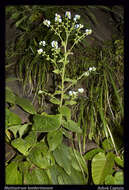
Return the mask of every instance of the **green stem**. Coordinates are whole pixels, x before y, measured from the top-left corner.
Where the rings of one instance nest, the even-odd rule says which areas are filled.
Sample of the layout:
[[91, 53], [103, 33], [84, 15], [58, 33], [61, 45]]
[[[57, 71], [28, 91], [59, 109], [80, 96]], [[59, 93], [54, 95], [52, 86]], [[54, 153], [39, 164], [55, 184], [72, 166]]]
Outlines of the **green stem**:
[[67, 32], [66, 34], [66, 41], [64, 45], [64, 60], [62, 74], [62, 86], [61, 84], [62, 87], [61, 92], [62, 90], [61, 97], [61, 101], [60, 106], [61, 108], [63, 103], [64, 89], [64, 82], [65, 72], [65, 68], [67, 60], [67, 56], [69, 56], [65, 53], [67, 52], [67, 48], [68, 36], [69, 36]]

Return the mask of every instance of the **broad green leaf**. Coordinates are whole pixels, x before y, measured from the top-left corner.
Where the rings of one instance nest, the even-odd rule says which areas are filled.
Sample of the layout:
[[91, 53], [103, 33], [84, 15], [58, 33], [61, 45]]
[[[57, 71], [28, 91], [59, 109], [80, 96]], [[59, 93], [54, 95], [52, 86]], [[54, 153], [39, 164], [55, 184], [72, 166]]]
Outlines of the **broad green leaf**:
[[77, 125], [79, 124], [71, 120], [68, 120], [67, 122], [64, 120], [62, 120], [62, 124], [64, 128], [68, 129], [73, 132], [80, 133], [82, 133], [82, 129], [80, 129], [79, 125]]
[[104, 150], [100, 148], [95, 148], [97, 149], [93, 149], [87, 152], [84, 156], [85, 159], [88, 160], [92, 160], [92, 159], [96, 154], [100, 152], [104, 152]]
[[47, 139], [50, 151], [52, 151], [56, 149], [62, 142], [63, 138], [63, 136], [62, 132], [58, 130], [59, 131], [53, 131], [48, 133], [47, 135]]
[[114, 185], [115, 184], [115, 180], [113, 176], [111, 175], [107, 175], [107, 177], [105, 179], [105, 185]]
[[37, 133], [33, 131], [30, 131], [28, 135], [23, 139], [27, 140], [25, 141], [32, 145], [34, 145], [37, 141]]
[[65, 101], [65, 105], [74, 105], [78, 102], [71, 100], [69, 101]]
[[45, 169], [50, 167], [54, 164], [54, 160], [52, 155], [49, 152], [48, 154], [48, 149], [47, 145], [43, 142], [39, 142], [41, 143], [38, 143], [33, 147], [29, 153], [28, 158], [33, 164], [40, 168]]
[[28, 126], [29, 124], [28, 123], [26, 124], [21, 125], [20, 129], [19, 130], [19, 137], [21, 138], [28, 130]]
[[106, 139], [102, 142], [102, 146], [105, 151], [108, 151], [113, 150], [113, 145], [112, 147], [111, 139], [109, 138], [107, 139]]
[[115, 176], [109, 175], [105, 178], [105, 184], [108, 185], [124, 185], [124, 175], [122, 171], [118, 172], [117, 173], [116, 171]]
[[16, 96], [16, 101], [15, 101], [17, 105], [19, 105], [22, 109], [31, 114], [36, 114], [36, 112], [31, 102], [28, 100], [27, 99]]
[[83, 172], [78, 171], [73, 168], [71, 168], [70, 181], [71, 179], [72, 184], [76, 184], [80, 185], [83, 184], [87, 184], [87, 178], [84, 178], [83, 174], [81, 173]]
[[13, 125], [15, 126], [8, 127], [7, 130], [9, 130], [13, 133], [14, 137], [15, 138], [16, 138], [20, 127], [22, 126], [20, 125]]
[[61, 146], [57, 146], [59, 147], [53, 151], [53, 154], [55, 159], [58, 164], [59, 165], [65, 170], [68, 175], [70, 175], [71, 171], [71, 163], [69, 157], [69, 152], [67, 146], [63, 144], [59, 145]]
[[33, 119], [34, 121], [34, 125], [32, 126], [32, 130], [35, 131], [48, 132], [56, 130], [60, 127], [61, 123], [61, 116], [60, 114], [54, 115], [37, 115], [39, 114], [35, 115]]
[[86, 177], [85, 182], [89, 181], [88, 180], [88, 171], [87, 164], [84, 158], [80, 153], [80, 152], [72, 148], [70, 148], [70, 153], [71, 157], [72, 167], [77, 170], [82, 172], [83, 169], [83, 172], [87, 175], [87, 179]]
[[104, 181], [107, 175], [111, 174], [114, 163], [114, 159], [115, 155], [111, 152], [108, 153], [106, 157], [105, 154], [101, 152], [94, 156], [93, 160], [92, 158], [92, 176], [94, 184], [98, 185], [99, 184], [104, 184]]
[[28, 129], [28, 124], [23, 124], [25, 125], [16, 125], [6, 128], [9, 129], [11, 132], [12, 130], [12, 134], [13, 132], [15, 139], [18, 132], [19, 134], [20, 139], [25, 133]]
[[[65, 170], [56, 164], [49, 169], [52, 182], [54, 185], [60, 184], [64, 185], [62, 184], [72, 184], [72, 180], [71, 182], [69, 175], [65, 172]], [[60, 179], [59, 177], [60, 175]]]
[[35, 185], [40, 185], [49, 184], [49, 179], [47, 174], [45, 170], [44, 170], [33, 166], [28, 169], [30, 170], [26, 170], [24, 174], [24, 184]]
[[10, 88], [6, 87], [6, 93], [5, 91], [6, 96], [5, 101], [9, 103], [15, 104], [16, 97]]
[[11, 162], [7, 167], [6, 165], [6, 169], [5, 173], [6, 179], [5, 184], [8, 185], [22, 185], [22, 173], [20, 173], [18, 169], [18, 165], [17, 162]]
[[11, 144], [14, 148], [15, 148], [20, 152], [26, 156], [27, 156], [29, 152], [28, 153], [28, 149], [33, 145], [29, 143], [25, 140], [21, 138], [16, 138], [18, 139], [13, 140]]
[[124, 159], [123, 161], [120, 157], [116, 156], [115, 159], [115, 161], [117, 165], [122, 167], [123, 169], [124, 165]]
[[54, 104], [60, 105], [58, 104], [60, 104], [60, 100], [59, 100], [56, 98], [51, 98], [49, 101]]
[[114, 177], [115, 179], [115, 185], [124, 185], [124, 175], [122, 171], [118, 171], [120, 172], [116, 172]]
[[9, 126], [21, 124], [21, 120], [19, 116], [12, 112], [8, 109], [6, 107], [6, 114], [5, 112], [6, 118], [5, 117], [6, 121], [6, 128], [10, 127]]
[[63, 107], [59, 108], [59, 112], [69, 120], [71, 119], [71, 110], [66, 106], [61, 106]]

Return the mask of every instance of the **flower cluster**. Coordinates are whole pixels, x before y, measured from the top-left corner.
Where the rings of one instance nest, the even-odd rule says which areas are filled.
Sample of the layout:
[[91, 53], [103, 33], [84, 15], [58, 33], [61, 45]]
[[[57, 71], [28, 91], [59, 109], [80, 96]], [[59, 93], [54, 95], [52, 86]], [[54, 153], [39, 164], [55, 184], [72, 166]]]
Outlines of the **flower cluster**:
[[45, 46], [46, 44], [46, 42], [45, 41], [41, 41], [40, 40], [39, 45]]
[[60, 22], [58, 23], [62, 22], [61, 16], [60, 15], [56, 13], [55, 16], [55, 22]]
[[69, 19], [71, 19], [71, 12], [70, 11], [66, 11], [65, 16], [66, 17]]
[[[74, 22], [72, 26], [73, 27], [70, 31], [74, 30], [72, 29], [77, 29], [77, 31], [78, 31], [83, 28], [84, 28], [84, 25], [82, 24], [77, 23], [77, 22], [80, 18], [80, 15], [76, 14], [73, 19]], [[55, 14], [55, 23], [59, 24], [60, 23], [62, 22], [62, 19], [60, 15], [56, 13]], [[52, 31], [53, 29], [53, 24], [52, 26], [50, 20], [47, 20], [47, 19], [43, 21], [43, 24], [47, 26], [47, 27], [51, 27]], [[56, 41], [52, 41], [51, 43], [52, 49], [53, 47], [56, 51], [58, 48], [58, 42]], [[71, 19], [71, 13], [70, 11], [66, 11], [65, 13], [65, 17], [69, 19]], [[91, 29], [85, 29], [85, 32], [83, 36], [83, 38], [85, 34], [88, 35], [89, 35], [93, 32], [92, 31]], [[38, 54], [41, 55], [39, 54], [45, 55], [45, 53], [42, 48], [41, 48], [37, 50]], [[41, 46], [46, 46], [46, 42], [44, 41], [40, 41], [39, 44]], [[77, 32], [77, 37], [75, 39], [76, 42], [80, 41], [78, 39], [78, 34]], [[84, 74], [88, 76], [89, 74], [88, 72]], [[94, 71], [94, 67], [92, 70], [93, 71]], [[61, 25], [64, 26], [64, 25], [65, 24]], [[91, 70], [91, 69], [89, 70], [90, 72]], [[59, 35], [60, 37], [60, 34]]]
[[43, 49], [39, 48], [41, 49], [38, 49], [37, 51], [39, 55], [43, 53]]
[[96, 68], [94, 67], [90, 67], [89, 69], [90, 73], [92, 71], [96, 71]]
[[[56, 13], [55, 14], [55, 22], [57, 23], [61, 23], [62, 21], [62, 19], [60, 15]], [[80, 29], [84, 28], [84, 25], [83, 24], [75, 24], [74, 28], [76, 29]], [[65, 13], [65, 17], [69, 19], [71, 19], [71, 12], [70, 11], [66, 11]], [[76, 22], [80, 19], [80, 15], [76, 14], [78, 15], [75, 15], [73, 19], [75, 23], [78, 23]], [[50, 27], [51, 22], [48, 20], [44, 20], [43, 23], [45, 25], [48, 27]], [[92, 32], [92, 30], [90, 29], [86, 29], [85, 31], [86, 35], [90, 35]]]
[[90, 29], [86, 29], [85, 31], [86, 35], [90, 35], [92, 32], [92, 30]]
[[58, 42], [56, 41], [52, 41], [51, 44], [52, 47], [56, 49], [58, 49]]
[[84, 27], [84, 25], [80, 24], [76, 24], [75, 26], [76, 30], [77, 28], [81, 28], [80, 29]]
[[72, 19], [76, 22], [78, 22], [76, 21], [80, 19], [80, 15], [75, 15], [74, 19]]
[[[57, 41], [53, 41], [52, 40], [51, 45], [54, 49], [58, 49], [58, 42]], [[44, 52], [45, 53], [42, 48], [41, 48], [37, 50], [38, 54], [40, 55]], [[40, 40], [39, 45], [45, 46], [46, 44], [46, 42], [45, 41], [41, 41]]]
[[45, 25], [48, 27], [50, 26], [51, 22], [48, 20], [44, 20], [43, 23]]
[[74, 91], [69, 91], [69, 96], [77, 96], [78, 94], [79, 93], [83, 93], [84, 91], [84, 89], [83, 88], [79, 88], [78, 91], [79, 92]]
[[88, 71], [87, 71], [82, 75], [86, 76], [89, 76], [90, 72], [95, 71], [96, 71], [96, 69], [93, 65], [93, 67], [89, 67]]

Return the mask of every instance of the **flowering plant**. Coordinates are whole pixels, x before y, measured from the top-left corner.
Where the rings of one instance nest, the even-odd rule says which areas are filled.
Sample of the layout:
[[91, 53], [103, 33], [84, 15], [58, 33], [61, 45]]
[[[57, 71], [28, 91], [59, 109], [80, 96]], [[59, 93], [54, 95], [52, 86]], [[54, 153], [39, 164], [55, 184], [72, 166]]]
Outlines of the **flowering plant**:
[[[58, 104], [60, 108], [64, 105], [71, 105], [76, 104], [76, 101], [72, 101], [78, 96], [78, 93], [83, 93], [85, 89], [78, 89], [78, 92], [72, 91], [70, 89], [72, 86], [76, 84], [78, 80], [79, 80], [83, 77], [88, 77], [91, 72], [96, 70], [96, 68], [94, 67], [90, 67], [88, 71], [85, 71], [82, 75], [75, 79], [66, 78], [65, 72], [66, 70], [66, 66], [69, 62], [69, 56], [73, 54], [72, 50], [79, 42], [92, 33], [92, 29], [85, 29], [84, 31], [80, 30], [83, 28], [84, 30], [84, 25], [79, 23], [80, 17], [80, 15], [75, 15], [73, 19], [70, 11], [66, 11], [64, 18], [60, 17], [62, 16], [56, 13], [55, 16], [55, 25], [51, 24], [51, 21], [47, 20], [42, 21], [44, 22], [42, 23], [57, 35], [59, 39], [58, 41], [54, 40], [51, 43], [51, 52], [53, 53], [47, 53], [46, 48], [45, 50], [46, 42], [44, 41], [39, 42], [39, 45], [42, 45], [42, 48], [38, 49], [37, 51], [39, 55], [44, 57], [49, 61], [53, 63], [53, 68], [54, 68], [53, 72], [61, 77], [61, 84], [56, 88], [58, 88], [53, 95], [49, 94], [48, 92], [39, 90], [39, 94], [43, 93], [47, 95], [52, 96], [51, 97], [50, 101], [55, 104]], [[73, 43], [69, 49], [68, 47], [68, 42], [69, 38], [73, 33], [75, 36]], [[63, 39], [62, 34], [64, 30], [65, 32], [65, 39]], [[57, 94], [60, 95], [60, 99], [57, 99], [56, 96]], [[67, 91], [70, 90], [69, 92]]]
[[[64, 18], [60, 15], [56, 13], [55, 16], [55, 23], [51, 24], [52, 22], [48, 20], [44, 20], [43, 24], [51, 30], [59, 38], [50, 42], [50, 47], [48, 53], [46, 47], [48, 44], [44, 41], [39, 42], [40, 47], [37, 51], [38, 55], [42, 57], [49, 61], [53, 64], [53, 73], [59, 76], [61, 80], [60, 84], [58, 84], [56, 89], [54, 93], [50, 93], [46, 90], [39, 90], [38, 94], [40, 95], [44, 94], [50, 97], [50, 102], [57, 105], [58, 109], [58, 113], [54, 115], [49, 115], [44, 112], [40, 114], [34, 115], [34, 124], [32, 130], [36, 131], [47, 132], [47, 140], [49, 147], [50, 153], [53, 152], [56, 161], [66, 172], [69, 176], [72, 175], [71, 167], [75, 167], [69, 163], [69, 159], [70, 149], [66, 149], [69, 147], [64, 146], [63, 139], [63, 134], [67, 138], [71, 140], [73, 153], [72, 154], [73, 157], [77, 162], [78, 167], [84, 181], [80, 183], [86, 184], [88, 177], [88, 172], [86, 164], [84, 159], [82, 155], [82, 152], [79, 145], [79, 153], [75, 148], [74, 144], [73, 133], [78, 135], [82, 134], [83, 129], [79, 125], [79, 124], [71, 119], [71, 110], [69, 106], [73, 105], [77, 103], [77, 98], [80, 94], [84, 93], [84, 88], [78, 88], [77, 91], [72, 90], [73, 85], [76, 85], [78, 81], [84, 77], [89, 77], [90, 73], [95, 71], [96, 69], [95, 67], [91, 67], [86, 71], [85, 71], [78, 77], [74, 79], [68, 78], [66, 75], [67, 64], [70, 64], [69, 60], [69, 56], [73, 54], [72, 50], [79, 42], [92, 33], [92, 29], [84, 29], [84, 25], [79, 23], [80, 15], [75, 15], [73, 19], [70, 11], [66, 11]], [[68, 45], [69, 39], [71, 35], [74, 35], [73, 43], [70, 48]], [[59, 155], [63, 155], [63, 160], [61, 156]], [[63, 36], [65, 32], [65, 37]]]

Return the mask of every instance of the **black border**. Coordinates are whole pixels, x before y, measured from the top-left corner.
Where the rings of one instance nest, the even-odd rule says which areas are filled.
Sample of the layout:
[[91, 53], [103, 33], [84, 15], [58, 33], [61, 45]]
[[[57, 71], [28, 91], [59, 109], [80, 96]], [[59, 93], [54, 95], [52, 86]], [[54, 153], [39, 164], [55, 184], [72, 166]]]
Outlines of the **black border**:
[[[52, 5], [57, 5], [61, 6], [62, 5], [67, 6], [78, 5], [76, 6], [87, 5], [104, 5], [108, 6], [115, 5], [123, 5], [125, 10], [125, 29], [124, 27], [125, 33], [125, 71], [124, 86], [126, 82], [126, 84], [124, 100], [125, 103], [126, 101], [125, 108], [125, 116], [127, 112], [128, 113], [127, 107], [128, 99], [127, 89], [128, 83], [128, 74], [125, 74], [129, 71], [128, 62], [128, 51], [127, 53], [128, 39], [127, 29], [128, 21], [128, 11], [129, 13], [128, 6], [128, 1], [122, 0], [92, 0], [86, 0], [76, 1], [72, 2], [64, 0], [56, 1], [58, 0], [48, 0], [44, 1], [40, 0], [21, 0], [23, 1], [16, 0], [10, 1], [12, 0], [5, 0], [7, 1], [2, 1], [0, 7], [0, 102], [1, 100], [0, 109], [0, 146], [1, 144], [0, 151], [0, 182], [1, 189], [4, 189], [5, 186], [5, 168], [4, 164], [5, 156], [4, 132], [5, 118], [5, 110], [4, 112], [5, 106], [5, 54], [5, 21], [6, 23], [5, 16], [5, 7], [11, 5], [45, 5], [43, 6]], [[125, 167], [125, 182], [124, 186], [120, 185], [92, 185], [94, 186], [86, 185], [42, 185], [44, 186], [38, 185], [17, 185], [9, 185], [5, 188], [10, 187], [9, 189], [22, 189], [22, 187], [26, 187], [27, 190], [30, 187], [34, 189], [40, 189], [40, 187], [42, 187], [46, 190], [49, 186], [51, 190], [52, 189], [72, 189], [77, 190], [75, 189], [82, 190], [92, 189], [105, 190], [121, 190], [128, 189], [127, 186], [128, 181], [127, 174], [127, 169], [129, 157], [127, 153], [128, 143], [128, 138], [127, 134], [129, 133], [124, 133], [125, 143], [125, 163], [127, 164]], [[127, 124], [127, 121], [125, 121], [125, 124]]]

